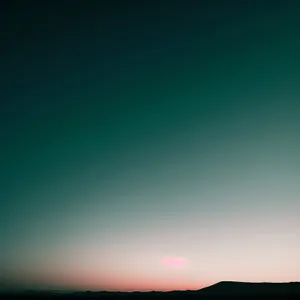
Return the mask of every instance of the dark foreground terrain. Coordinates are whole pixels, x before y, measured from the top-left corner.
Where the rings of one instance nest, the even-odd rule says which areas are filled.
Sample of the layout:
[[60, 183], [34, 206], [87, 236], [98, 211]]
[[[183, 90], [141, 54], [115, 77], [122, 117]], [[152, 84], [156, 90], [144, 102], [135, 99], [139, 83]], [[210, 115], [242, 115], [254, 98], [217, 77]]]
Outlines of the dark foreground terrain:
[[255, 283], [233, 282], [223, 281], [208, 287], [194, 291], [182, 291], [160, 292], [92, 292], [88, 291], [84, 292], [76, 292], [72, 293], [44, 291], [9, 292], [3, 293], [0, 296], [4, 296], [10, 298], [55, 298], [68, 299], [72, 298], [81, 299], [93, 298], [104, 299], [173, 299], [242, 299], [256, 299], [260, 298], [267, 299], [300, 299], [300, 282], [282, 283]]

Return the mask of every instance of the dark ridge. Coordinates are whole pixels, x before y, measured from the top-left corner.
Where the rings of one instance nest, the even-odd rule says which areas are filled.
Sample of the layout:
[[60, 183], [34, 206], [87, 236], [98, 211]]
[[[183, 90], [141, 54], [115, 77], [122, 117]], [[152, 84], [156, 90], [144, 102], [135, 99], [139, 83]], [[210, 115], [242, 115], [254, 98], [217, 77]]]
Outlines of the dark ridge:
[[277, 283], [267, 282], [256, 283], [250, 282], [241, 282], [227, 281], [223, 281], [210, 286], [199, 290], [199, 292], [207, 294], [275, 294], [273, 295], [285, 294], [290, 295], [295, 294], [300, 295], [300, 282]]
[[61, 298], [66, 299], [72, 298], [83, 299], [87, 298], [102, 299], [200, 299], [237, 299], [233, 297], [238, 295], [238, 299], [257, 299], [258, 296], [264, 296], [269, 300], [269, 296], [281, 299], [290, 299], [289, 296], [297, 296], [293, 299], [300, 299], [300, 282], [278, 283], [274, 283], [264, 282], [260, 283], [227, 281], [223, 281], [213, 285], [197, 290], [176, 291], [164, 292], [159, 291], [147, 292], [133, 291], [135, 292], [115, 292], [103, 291], [95, 292], [89, 291], [77, 292], [39, 291], [7, 292], [4, 294], [0, 292], [0, 296], [8, 296], [16, 298]]

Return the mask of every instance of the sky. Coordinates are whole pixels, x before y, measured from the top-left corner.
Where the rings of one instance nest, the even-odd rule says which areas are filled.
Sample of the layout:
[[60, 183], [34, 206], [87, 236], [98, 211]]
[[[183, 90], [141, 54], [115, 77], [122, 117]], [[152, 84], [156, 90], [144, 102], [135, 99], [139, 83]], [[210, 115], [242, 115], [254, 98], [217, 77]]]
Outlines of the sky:
[[198, 289], [222, 280], [286, 282], [300, 280], [300, 183], [300, 118], [299, 59], [300, 5], [297, 0], [223, 1], [120, 1], [40, 1], [9, 1], [2, 9], [1, 89], [0, 206], [0, 286], [81, 290], [141, 291]]

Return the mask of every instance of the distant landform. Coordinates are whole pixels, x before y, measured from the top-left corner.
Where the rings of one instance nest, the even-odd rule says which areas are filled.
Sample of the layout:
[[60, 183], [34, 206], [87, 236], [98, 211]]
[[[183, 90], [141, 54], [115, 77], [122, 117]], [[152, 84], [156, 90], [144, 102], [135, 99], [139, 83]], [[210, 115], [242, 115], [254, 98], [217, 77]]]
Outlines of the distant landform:
[[207, 294], [278, 294], [276, 295], [283, 294], [296, 294], [300, 295], [300, 282], [278, 283], [273, 283], [265, 282], [259, 283], [245, 282], [223, 281], [208, 287], [202, 288], [199, 292]]
[[257, 299], [258, 296], [276, 296], [276, 297], [280, 296], [280, 299], [288, 299], [285, 297], [296, 296], [296, 299], [300, 299], [300, 282], [276, 283], [263, 282], [261, 283], [243, 282], [223, 281], [213, 285], [197, 290], [176, 291], [162, 292], [158, 291], [148, 292], [115, 292], [103, 291], [95, 292], [89, 291], [75, 292], [53, 291], [13, 291], [3, 291], [2, 294], [10, 295], [18, 298], [25, 297], [44, 298], [45, 296], [48, 298], [56, 297], [65, 298], [87, 298], [110, 299], [189, 299], [231, 299], [235, 296], [250, 296], [250, 299]]

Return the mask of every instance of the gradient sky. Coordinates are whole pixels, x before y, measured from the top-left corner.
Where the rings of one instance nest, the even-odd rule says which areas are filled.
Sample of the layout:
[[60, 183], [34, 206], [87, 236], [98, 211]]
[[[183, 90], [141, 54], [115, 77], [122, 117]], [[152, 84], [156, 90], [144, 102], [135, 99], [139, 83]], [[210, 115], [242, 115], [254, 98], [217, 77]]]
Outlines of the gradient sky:
[[0, 270], [2, 283], [28, 287], [43, 287], [94, 290], [154, 290], [197, 289], [221, 280], [252, 281], [300, 281], [300, 84], [300, 18], [300, 1], [253, 0], [249, 1], [162, 1], [79, 1], [59, 1], [58, 5], [49, 1], [11, 1], [1, 10], [3, 44], [1, 59], [1, 109]]

